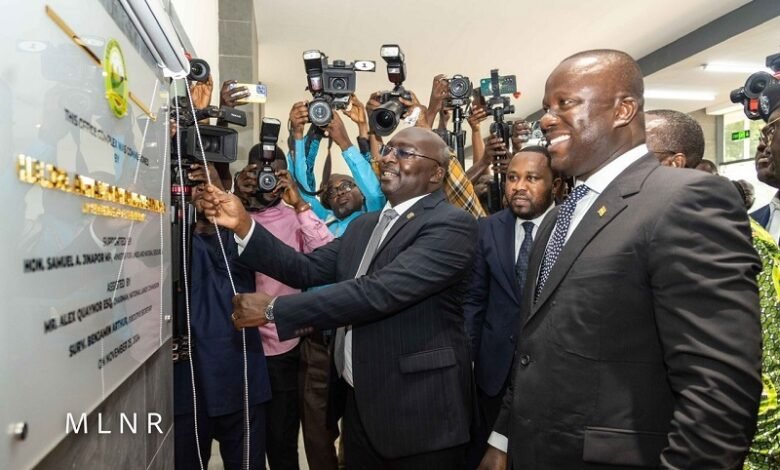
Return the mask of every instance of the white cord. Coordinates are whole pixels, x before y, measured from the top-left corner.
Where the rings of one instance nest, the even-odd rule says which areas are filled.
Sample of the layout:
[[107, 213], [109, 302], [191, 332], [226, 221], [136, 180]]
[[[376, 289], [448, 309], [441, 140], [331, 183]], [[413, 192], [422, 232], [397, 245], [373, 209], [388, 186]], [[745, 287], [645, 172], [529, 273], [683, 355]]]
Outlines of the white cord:
[[[244, 377], [244, 411], [245, 433], [244, 458], [243, 465], [244, 470], [249, 470], [250, 462], [250, 430], [249, 407], [248, 372], [246, 338], [246, 334], [245, 329], [242, 329], [243, 379]], [[214, 221], [218, 241], [234, 297], [237, 292], [224, 246], [218, 224]], [[194, 124], [198, 141], [201, 159], [205, 170], [208, 183], [212, 184], [208, 167], [208, 162], [205, 157], [199, 126], [197, 119]], [[195, 116], [195, 110], [188, 81], [186, 77], [184, 80], [192, 115]], [[192, 355], [190, 355], [190, 362], [192, 362]], [[190, 343], [192, 349], [192, 340]]]
[[[204, 466], [202, 461], [198, 427], [198, 416], [197, 395], [195, 383], [194, 362], [193, 350], [194, 346], [191, 335], [191, 325], [188, 282], [186, 252], [187, 254], [187, 222], [186, 203], [184, 191], [184, 185], [181, 161], [182, 157], [181, 152], [181, 140], [178, 135], [176, 139], [177, 148], [179, 183], [182, 190], [179, 192], [181, 200], [182, 216], [181, 224], [182, 228], [182, 259], [187, 332], [187, 337], [189, 341], [189, 361], [191, 376], [191, 381], [193, 396], [193, 411], [194, 431], [196, 443], [196, 447], [200, 469], [204, 470]], [[179, 107], [177, 103], [175, 108], [176, 112], [177, 133], [180, 132], [180, 124]], [[178, 87], [174, 79], [174, 96], [178, 96]]]

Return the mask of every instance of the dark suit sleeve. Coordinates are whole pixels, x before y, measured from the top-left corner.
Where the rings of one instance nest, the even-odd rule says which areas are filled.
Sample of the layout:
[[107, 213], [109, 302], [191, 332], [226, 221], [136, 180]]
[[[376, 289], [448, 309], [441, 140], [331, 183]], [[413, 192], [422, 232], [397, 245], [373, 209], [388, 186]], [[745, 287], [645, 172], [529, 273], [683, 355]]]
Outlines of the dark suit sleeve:
[[650, 239], [648, 257], [658, 334], [663, 348], [669, 383], [676, 397], [667, 445], [661, 456], [663, 468], [741, 468], [741, 461], [748, 449], [754, 432], [761, 388], [761, 341], [760, 310], [755, 277], [761, 264], [751, 243], [751, 235], [745, 211], [735, 190], [726, 179], [706, 177], [696, 180], [680, 189], [648, 235]]
[[254, 231], [248, 243], [239, 258], [240, 262], [252, 269], [267, 275], [293, 288], [302, 289], [319, 285], [332, 283], [336, 281], [336, 265], [341, 239], [336, 239], [308, 254], [301, 253], [280, 241], [258, 223], [255, 223]]
[[485, 258], [484, 247], [485, 237], [489, 236], [489, 219], [482, 218], [479, 222], [479, 237], [476, 244], [474, 262], [470, 285], [465, 294], [464, 306], [465, 326], [472, 344], [472, 361], [476, 357], [480, 342], [483, 324], [487, 308], [487, 300], [490, 280], [489, 267]]
[[471, 265], [476, 235], [476, 221], [463, 211], [448, 211], [443, 215], [437, 214], [425, 223], [409, 246], [392, 261], [381, 268], [357, 279], [346, 280], [319, 290], [278, 298], [275, 304], [276, 325], [280, 340], [285, 340], [313, 330], [322, 330], [350, 324], [357, 325], [378, 320], [391, 315], [436, 294], [448, 286], [461, 281], [465, 272]]

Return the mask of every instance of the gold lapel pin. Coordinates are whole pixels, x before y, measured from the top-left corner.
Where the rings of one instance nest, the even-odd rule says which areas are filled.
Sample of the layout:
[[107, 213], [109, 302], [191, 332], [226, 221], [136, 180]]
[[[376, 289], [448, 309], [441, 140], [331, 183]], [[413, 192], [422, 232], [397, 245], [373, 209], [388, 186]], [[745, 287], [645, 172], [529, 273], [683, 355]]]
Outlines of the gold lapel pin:
[[607, 209], [605, 206], [601, 206], [598, 210], [597, 212], [600, 217], [602, 217], [607, 213]]
[[408, 221], [409, 220], [414, 219], [415, 215], [413, 212], [409, 212], [411, 213], [408, 213], [406, 217]]

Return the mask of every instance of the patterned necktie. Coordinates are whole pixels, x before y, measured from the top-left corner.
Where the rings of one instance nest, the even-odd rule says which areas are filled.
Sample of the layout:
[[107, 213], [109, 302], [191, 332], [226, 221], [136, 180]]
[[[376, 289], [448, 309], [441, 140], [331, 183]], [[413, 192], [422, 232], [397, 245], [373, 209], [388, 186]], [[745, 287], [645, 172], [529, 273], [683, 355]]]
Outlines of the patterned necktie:
[[[388, 209], [382, 213], [378, 222], [374, 229], [368, 242], [356, 274], [355, 278], [365, 275], [371, 262], [375, 255], [383, 234], [389, 225], [399, 214], [393, 209]], [[345, 343], [346, 327], [341, 327], [337, 328], [334, 340], [334, 361], [338, 375], [341, 377], [345, 366]]]
[[538, 299], [540, 293], [555, 263], [563, 248], [574, 211], [578, 202], [588, 193], [589, 189], [586, 185], [582, 184], [574, 188], [562, 205], [557, 216], [556, 222], [553, 234], [548, 243], [545, 250], [536, 290], [534, 300]]
[[532, 235], [534, 224], [529, 221], [521, 223], [525, 231], [525, 235], [520, 247], [515, 266], [515, 274], [520, 290], [524, 287], [528, 267], [530, 251], [533, 240]]

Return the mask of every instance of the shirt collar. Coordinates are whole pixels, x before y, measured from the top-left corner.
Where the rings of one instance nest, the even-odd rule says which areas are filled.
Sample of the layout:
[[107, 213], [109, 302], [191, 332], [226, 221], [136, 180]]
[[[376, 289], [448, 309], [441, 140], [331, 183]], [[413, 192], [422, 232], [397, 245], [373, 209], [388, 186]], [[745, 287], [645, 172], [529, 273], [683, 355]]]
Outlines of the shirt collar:
[[622, 173], [625, 169], [648, 153], [647, 146], [643, 143], [619, 156], [610, 162], [602, 168], [587, 178], [587, 180], [575, 180], [575, 186], [586, 183], [589, 189], [597, 194], [601, 194], [614, 179]]
[[381, 212], [383, 212], [390, 208], [394, 209], [400, 217], [416, 203], [423, 198], [431, 194], [430, 192], [426, 194], [409, 199], [394, 206], [392, 206], [388, 200]]

